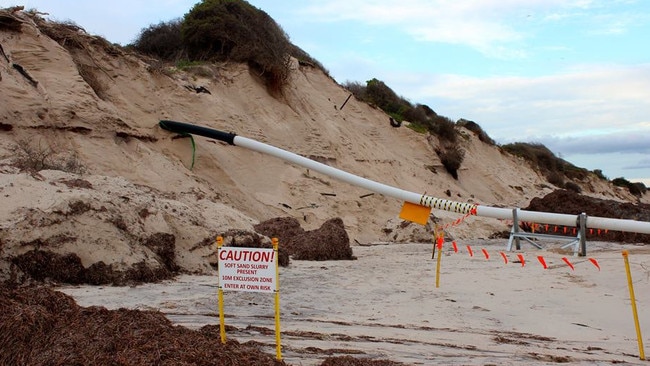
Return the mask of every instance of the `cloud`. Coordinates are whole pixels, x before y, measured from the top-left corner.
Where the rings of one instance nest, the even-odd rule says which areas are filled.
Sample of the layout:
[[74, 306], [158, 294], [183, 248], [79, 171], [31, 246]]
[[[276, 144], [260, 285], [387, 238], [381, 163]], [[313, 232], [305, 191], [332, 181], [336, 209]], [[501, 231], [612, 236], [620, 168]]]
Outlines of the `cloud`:
[[500, 1], [433, 1], [415, 0], [393, 1], [342, 1], [334, 0], [319, 2], [304, 9], [304, 13], [312, 19], [328, 22], [352, 21], [375, 26], [389, 26], [411, 36], [414, 40], [422, 42], [436, 42], [465, 45], [487, 54], [519, 56], [519, 51], [498, 52], [490, 51], [499, 45], [504, 50], [504, 45], [521, 40], [522, 35], [506, 23], [500, 21], [499, 9], [503, 8]]
[[[512, 0], [459, 0], [455, 1], [441, 0], [359, 0], [355, 1], [343, 0], [321, 0], [301, 8], [300, 13], [310, 20], [324, 22], [353, 22], [375, 26], [387, 26], [411, 36], [415, 41], [444, 43], [467, 46], [490, 58], [507, 59], [525, 58], [528, 53], [525, 42], [527, 38], [534, 36], [532, 28], [539, 22], [545, 23], [564, 21], [583, 16], [582, 10], [595, 6], [592, 1], [576, 0], [530, 0], [526, 1]], [[610, 14], [605, 14], [612, 21], [596, 23], [600, 25], [606, 24], [608, 31], [621, 31], [627, 22]]]
[[476, 77], [448, 74], [444, 75], [420, 74], [407, 77], [400, 75], [385, 81], [401, 94], [407, 95], [419, 102], [432, 106], [438, 113], [454, 119], [465, 118], [477, 122], [496, 140], [506, 140], [514, 138], [518, 141], [538, 140], [542, 136], [563, 137], [596, 135], [650, 130], [650, 85], [644, 81], [650, 80], [650, 64], [631, 66], [587, 66], [577, 67], [552, 75], [538, 77], [504, 76]]
[[[650, 129], [641, 129], [639, 130], [629, 131], [604, 135], [583, 136], [558, 138], [554, 137], [545, 137], [539, 138], [543, 143], [553, 151], [560, 151], [567, 154], [594, 154], [617, 153], [637, 153], [650, 155]], [[650, 158], [639, 161], [634, 165], [629, 165], [639, 168], [650, 168]]]
[[635, 5], [641, 3], [636, 1], [613, 1], [609, 2], [595, 3], [590, 6], [590, 12], [585, 12], [573, 15], [585, 24], [585, 34], [600, 36], [598, 35], [619, 35], [627, 33], [632, 29], [647, 24], [650, 17], [645, 11], [638, 11], [646, 9], [635, 8]]
[[623, 166], [623, 169], [650, 169], [650, 158], [646, 158], [640, 160], [633, 164]]

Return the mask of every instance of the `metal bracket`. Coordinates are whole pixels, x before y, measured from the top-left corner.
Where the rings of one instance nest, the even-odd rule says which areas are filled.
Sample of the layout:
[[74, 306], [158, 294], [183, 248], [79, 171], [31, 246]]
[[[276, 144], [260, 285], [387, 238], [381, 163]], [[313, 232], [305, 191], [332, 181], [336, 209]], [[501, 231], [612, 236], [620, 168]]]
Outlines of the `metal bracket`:
[[578, 227], [577, 235], [569, 237], [565, 236], [548, 234], [524, 232], [519, 229], [518, 213], [519, 209], [515, 208], [512, 213], [513, 217], [513, 225], [511, 230], [507, 247], [508, 252], [512, 250], [513, 240], [517, 250], [521, 250], [521, 239], [526, 241], [538, 249], [542, 249], [541, 245], [531, 240], [534, 238], [542, 238], [565, 241], [570, 241], [560, 248], [564, 249], [569, 247], [573, 247], [574, 256], [586, 256], [586, 227], [587, 215], [584, 213], [579, 214], [576, 221], [576, 227]]

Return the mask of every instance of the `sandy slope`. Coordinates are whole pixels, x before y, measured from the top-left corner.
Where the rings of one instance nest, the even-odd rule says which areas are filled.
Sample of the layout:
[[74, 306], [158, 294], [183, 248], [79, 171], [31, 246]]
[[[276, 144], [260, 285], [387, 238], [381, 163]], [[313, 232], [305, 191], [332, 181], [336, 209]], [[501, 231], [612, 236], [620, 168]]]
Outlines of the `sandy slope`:
[[[0, 173], [0, 186], [8, 203], [0, 209], [2, 228], [17, 226], [24, 229], [0, 231], [0, 238], [5, 243], [3, 256], [16, 255], [35, 248], [30, 242], [48, 242], [74, 230], [77, 240], [69, 240], [48, 249], [58, 253], [79, 253], [85, 266], [101, 260], [119, 266], [131, 263], [109, 253], [133, 253], [133, 261], [153, 256], [138, 240], [159, 233], [174, 234], [178, 258], [184, 258], [183, 268], [202, 271], [207, 266], [206, 253], [186, 254], [185, 248], [195, 248], [209, 236], [232, 228], [248, 229], [252, 223], [283, 215], [298, 218], [306, 229], [315, 229], [331, 217], [341, 217], [353, 242], [428, 240], [432, 227], [403, 230], [398, 214], [402, 203], [361, 189], [274, 158], [197, 136], [195, 164], [191, 169], [192, 151], [189, 139], [180, 139], [156, 126], [159, 120], [166, 119], [195, 123], [240, 134], [302, 155], [358, 175], [408, 190], [459, 201], [504, 206], [525, 206], [530, 199], [550, 192], [553, 188], [521, 161], [479, 141], [472, 132], [462, 129], [460, 142], [466, 156], [456, 181], [445, 171], [435, 152], [438, 141], [405, 127], [392, 128], [385, 113], [353, 98], [341, 109], [350, 93], [319, 70], [293, 62], [290, 83], [282, 97], [272, 97], [245, 64], [214, 64], [183, 71], [158, 65], [79, 31], [65, 30], [61, 45], [44, 33], [27, 13], [17, 12], [12, 14], [22, 24], [19, 32], [0, 28], [0, 42], [7, 58], [0, 59], [0, 124], [0, 160], [4, 167]], [[64, 158], [75, 157], [85, 169], [83, 176], [59, 173], [26, 174], [9, 167], [16, 159], [16, 149], [26, 145]], [[485, 238], [508, 227], [493, 219], [472, 218], [473, 225], [449, 227], [446, 234], [456, 238]], [[581, 182], [587, 194], [629, 200], [633, 197], [598, 180]], [[79, 201], [91, 203], [91, 210], [74, 214], [83, 225], [43, 225], [61, 220], [60, 213]], [[456, 214], [436, 210], [435, 216], [441, 226], [458, 219]], [[36, 214], [45, 218], [26, 240], [23, 234]], [[74, 187], [61, 182], [79, 178], [92, 183], [90, 187]], [[36, 83], [31, 83], [13, 67], [19, 64]], [[112, 218], [96, 214], [103, 208], [113, 207]], [[196, 93], [187, 86], [205, 86], [211, 93]], [[151, 215], [138, 216], [144, 207], [151, 207]], [[110, 227], [110, 222], [126, 223], [126, 227]], [[189, 227], [183, 214], [191, 210]], [[0, 274], [7, 269], [7, 263], [0, 265]]]

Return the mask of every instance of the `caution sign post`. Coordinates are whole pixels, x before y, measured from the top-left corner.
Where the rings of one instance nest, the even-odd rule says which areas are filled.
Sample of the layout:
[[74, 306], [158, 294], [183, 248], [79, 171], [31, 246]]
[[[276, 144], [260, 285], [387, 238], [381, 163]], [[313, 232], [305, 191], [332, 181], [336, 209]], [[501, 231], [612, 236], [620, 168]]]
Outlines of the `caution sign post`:
[[263, 248], [223, 247], [223, 239], [220, 235], [217, 239], [219, 284], [218, 285], [218, 294], [220, 325], [221, 342], [226, 343], [224, 314], [223, 307], [223, 290], [237, 291], [275, 293], [275, 312], [276, 356], [277, 360], [281, 360], [279, 295], [278, 238], [272, 238], [273, 249]]

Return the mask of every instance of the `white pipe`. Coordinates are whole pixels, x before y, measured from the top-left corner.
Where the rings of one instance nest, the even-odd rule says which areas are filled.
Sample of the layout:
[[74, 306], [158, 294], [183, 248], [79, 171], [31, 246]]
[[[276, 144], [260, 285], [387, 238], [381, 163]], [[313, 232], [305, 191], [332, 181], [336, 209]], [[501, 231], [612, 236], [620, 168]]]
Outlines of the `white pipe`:
[[[565, 226], [570, 226], [575, 227], [577, 224], [578, 215], [562, 214], [542, 212], [521, 210], [518, 210], [517, 217], [519, 221], [540, 223]], [[477, 215], [480, 216], [490, 217], [499, 219], [512, 220], [513, 216], [512, 209], [506, 208], [498, 208], [486, 206], [479, 206], [477, 208]]]
[[[491, 207], [453, 201], [433, 197], [408, 191], [387, 185], [346, 172], [273, 146], [240, 136], [235, 136], [233, 141], [234, 145], [244, 147], [248, 149], [273, 156], [329, 176], [347, 183], [358, 186], [383, 195], [392, 197], [399, 200], [434, 208], [463, 214], [474, 213], [479, 216], [501, 219], [513, 219], [512, 209]], [[589, 216], [585, 227], [590, 228], [621, 231], [650, 234], [650, 222], [620, 219], [605, 218]], [[522, 221], [574, 227], [578, 226], [578, 215], [560, 214], [534, 211], [518, 210], [517, 215], [518, 220]]]
[[[377, 193], [420, 205], [463, 214], [471, 214], [500, 219], [513, 219], [512, 209], [491, 207], [452, 201], [407, 191], [354, 175], [346, 172], [284, 150], [253, 140], [230, 133], [191, 124], [166, 120], [161, 120], [159, 124], [161, 128], [172, 132], [196, 134], [226, 142], [233, 145], [238, 145], [256, 151], [274, 156], [354, 185], [362, 187]], [[642, 233], [650, 234], [650, 222], [630, 220], [594, 217], [587, 217], [586, 227], [592, 228]], [[578, 215], [574, 215], [518, 210], [517, 215], [518, 220], [540, 223], [567, 226], [578, 226]]]

